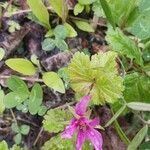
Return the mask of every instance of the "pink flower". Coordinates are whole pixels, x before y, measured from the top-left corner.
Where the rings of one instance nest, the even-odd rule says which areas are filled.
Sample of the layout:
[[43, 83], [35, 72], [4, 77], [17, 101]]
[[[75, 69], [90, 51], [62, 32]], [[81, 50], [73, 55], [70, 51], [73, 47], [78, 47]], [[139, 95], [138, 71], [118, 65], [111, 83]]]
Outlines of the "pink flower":
[[61, 136], [63, 138], [68, 138], [68, 139], [72, 138], [73, 134], [77, 131], [76, 149], [77, 150], [82, 150], [82, 146], [85, 141], [85, 140], [89, 140], [94, 146], [95, 150], [102, 150], [102, 146], [103, 140], [101, 134], [96, 130], [93, 128], [97, 125], [99, 125], [99, 120], [100, 119], [96, 118], [92, 120], [91, 120], [86, 117], [87, 106], [88, 106], [90, 100], [90, 96], [84, 96], [79, 103], [76, 104], [75, 109], [74, 116], [75, 116], [70, 122], [70, 123], [65, 129]]

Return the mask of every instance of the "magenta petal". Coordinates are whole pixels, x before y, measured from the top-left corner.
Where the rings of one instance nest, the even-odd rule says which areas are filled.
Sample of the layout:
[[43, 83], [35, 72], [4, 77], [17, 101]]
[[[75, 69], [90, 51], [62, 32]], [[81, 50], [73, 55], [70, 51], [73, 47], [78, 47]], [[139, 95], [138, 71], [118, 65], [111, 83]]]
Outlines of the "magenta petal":
[[72, 119], [70, 123], [65, 129], [63, 133], [61, 135], [62, 138], [68, 138], [68, 139], [72, 138], [72, 136], [74, 133], [77, 127], [75, 121], [76, 123], [76, 119]]
[[86, 96], [82, 97], [82, 98], [79, 103], [76, 104], [75, 110], [77, 114], [81, 116], [85, 114], [86, 110], [91, 98], [90, 96]]
[[97, 116], [97, 118], [95, 118], [89, 122], [89, 125], [92, 127], [94, 127], [100, 124], [100, 120]]
[[77, 137], [76, 144], [76, 150], [82, 150], [82, 146], [85, 140], [85, 133], [83, 131], [79, 130]]
[[95, 149], [96, 150], [102, 150], [103, 139], [102, 138], [101, 133], [96, 130], [92, 128], [90, 128], [86, 133], [86, 138], [91, 141], [91, 142], [93, 145]]

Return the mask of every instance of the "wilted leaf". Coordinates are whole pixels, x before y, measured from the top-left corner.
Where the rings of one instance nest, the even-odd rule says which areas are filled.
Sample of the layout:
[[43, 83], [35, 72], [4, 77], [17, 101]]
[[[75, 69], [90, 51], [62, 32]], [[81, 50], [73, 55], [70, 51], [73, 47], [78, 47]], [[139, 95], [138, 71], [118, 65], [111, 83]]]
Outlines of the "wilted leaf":
[[94, 104], [103, 104], [106, 102], [112, 103], [116, 101], [122, 95], [123, 87], [122, 83], [123, 81], [121, 77], [117, 76], [116, 60], [115, 62], [116, 56], [117, 56], [115, 52], [100, 53], [97, 55], [93, 55], [90, 62], [90, 58], [89, 56], [82, 53], [77, 52], [74, 56], [68, 68], [68, 71], [71, 83], [72, 88], [79, 94], [84, 95], [88, 94], [92, 95], [92, 99]]
[[61, 93], [65, 93], [65, 90], [64, 85], [61, 79], [57, 74], [58, 73], [52, 72], [47, 72], [43, 74], [43, 80], [46, 85], [51, 88], [55, 90], [56, 91], [60, 92]]
[[66, 122], [70, 120], [72, 116], [67, 110], [53, 109], [51, 109], [51, 111], [50, 109], [44, 117], [43, 126], [46, 131], [51, 132], [58, 133], [56, 132], [63, 131], [67, 123]]
[[28, 60], [21, 58], [12, 58], [5, 61], [5, 62], [7, 66], [16, 71], [25, 75], [34, 75], [36, 72], [36, 70], [32, 63]]
[[42, 2], [42, 0], [27, 0], [27, 2], [31, 9], [34, 15], [36, 16], [43, 26], [44, 26], [48, 29], [50, 29], [51, 28], [49, 22], [49, 14], [46, 7], [45, 6]]
[[84, 31], [87, 32], [94, 32], [94, 30], [90, 24], [86, 22], [82, 21], [75, 20], [73, 21], [79, 29]]
[[150, 111], [150, 104], [146, 103], [138, 102], [131, 102], [127, 104], [128, 107], [134, 110], [141, 111]]
[[142, 54], [140, 50], [136, 44], [128, 37], [124, 34], [123, 33], [121, 30], [117, 29], [115, 30], [109, 29], [109, 31], [107, 33], [107, 38], [106, 36], [107, 41], [112, 49], [114, 51], [118, 52], [120, 54], [125, 55], [132, 60], [135, 59], [135, 62], [140, 65], [143, 66], [143, 63]]

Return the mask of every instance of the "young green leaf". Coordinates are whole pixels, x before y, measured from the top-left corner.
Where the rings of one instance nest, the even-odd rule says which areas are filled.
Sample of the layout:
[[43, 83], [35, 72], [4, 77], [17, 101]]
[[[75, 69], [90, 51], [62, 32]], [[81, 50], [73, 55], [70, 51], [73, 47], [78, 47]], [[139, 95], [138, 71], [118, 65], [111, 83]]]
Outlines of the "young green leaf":
[[68, 15], [68, 8], [66, 3], [65, 0], [49, 0], [50, 3], [54, 10], [54, 11], [58, 14], [59, 18], [60, 16], [65, 23], [65, 21]]
[[107, 19], [114, 29], [115, 29], [116, 26], [115, 23], [111, 10], [109, 6], [109, 5], [106, 0], [100, 0], [101, 5], [104, 11], [107, 18]]
[[20, 133], [20, 129], [18, 125], [16, 124], [18, 123], [12, 123], [11, 128], [15, 133]]
[[20, 104], [28, 98], [29, 97], [25, 94], [21, 92], [23, 91], [17, 92], [19, 91], [15, 92], [11, 92], [7, 94], [4, 98], [4, 103], [6, 108], [11, 108], [15, 107]]
[[43, 116], [46, 112], [48, 108], [47, 107], [43, 105], [44, 106], [41, 106], [38, 112], [39, 117], [40, 116]]
[[35, 115], [38, 111], [40, 108], [41, 103], [42, 105], [43, 96], [43, 92], [41, 87], [40, 84], [36, 83], [35, 85], [34, 83], [33, 89], [32, 87], [31, 93], [29, 97], [28, 106], [29, 112], [33, 115]]
[[3, 140], [3, 141], [0, 142], [0, 150], [9, 150], [8, 147], [7, 143]]
[[2, 60], [5, 55], [5, 50], [2, 48], [0, 48], [0, 62]]
[[67, 110], [53, 109], [51, 109], [51, 111], [50, 109], [44, 117], [43, 124], [44, 129], [49, 132], [59, 133], [57, 132], [62, 131], [63, 131], [66, 124], [66, 121], [70, 121], [69, 120], [72, 116]]
[[91, 62], [89, 56], [79, 52], [75, 53], [72, 60], [68, 67], [68, 72], [70, 79], [71, 86], [75, 92], [76, 92], [81, 95], [84, 95], [89, 94], [92, 96], [92, 100], [94, 104], [98, 105], [99, 104], [104, 104], [105, 102], [114, 103], [118, 98], [122, 97], [123, 85], [123, 79], [119, 76], [117, 76], [116, 60], [115, 62], [115, 60], [117, 56], [115, 52], [110, 51], [105, 53], [100, 53], [97, 55], [93, 55], [91, 59]]
[[16, 144], [20, 144], [22, 139], [22, 136], [19, 132], [18, 134], [14, 136], [14, 140]]
[[69, 49], [67, 44], [64, 40], [60, 39], [56, 39], [55, 41], [56, 47], [60, 49], [60, 51], [64, 51]]
[[137, 150], [138, 147], [141, 143], [146, 135], [148, 130], [148, 126], [146, 124], [136, 135], [128, 146], [127, 150]]
[[34, 75], [36, 72], [36, 70], [32, 63], [28, 60], [21, 58], [13, 58], [6, 60], [5, 63], [7, 66], [16, 71], [25, 75]]
[[21, 125], [20, 129], [20, 133], [24, 135], [27, 135], [28, 134], [30, 130], [30, 126], [26, 125]]
[[77, 32], [75, 30], [70, 24], [66, 23], [64, 23], [65, 28], [67, 29], [68, 33], [67, 37], [76, 37], [77, 36]]
[[82, 5], [79, 3], [77, 3], [74, 8], [74, 14], [75, 16], [82, 12], [84, 9], [84, 5]]
[[131, 103], [127, 103], [127, 106], [132, 109], [134, 110], [141, 111], [150, 111], [150, 104], [146, 103], [138, 102], [129, 102]]
[[84, 31], [87, 32], [94, 32], [94, 30], [90, 24], [84, 21], [75, 20], [73, 21], [79, 29]]
[[64, 25], [57, 25], [55, 29], [54, 28], [54, 33], [55, 37], [59, 39], [63, 39], [63, 40], [67, 37], [68, 33], [68, 31], [65, 27]]
[[53, 72], [47, 72], [45, 73], [44, 73], [42, 78], [43, 78], [44, 83], [49, 87], [55, 90], [56, 91], [60, 92], [61, 93], [65, 93], [65, 90], [63, 82], [59, 76], [58, 77], [57, 73]]
[[23, 80], [22, 80], [18, 77], [14, 75], [11, 76], [11, 77], [7, 79], [7, 85], [9, 89], [15, 92], [15, 91], [19, 91], [20, 93], [20, 91], [25, 95], [26, 93], [27, 97], [29, 95], [29, 91], [27, 86]]
[[5, 94], [4, 94], [3, 90], [0, 90], [0, 115], [3, 114], [4, 110], [5, 110], [4, 99]]
[[54, 49], [55, 47], [55, 41], [54, 40], [50, 38], [46, 38], [42, 43], [42, 49], [46, 51], [50, 51]]
[[107, 127], [113, 123], [121, 114], [125, 109], [126, 107], [126, 105], [123, 105], [113, 116], [107, 123], [105, 126], [106, 127]]
[[46, 7], [45, 6], [42, 2], [42, 0], [27, 0], [27, 2], [33, 13], [38, 19], [41, 23], [42, 25], [48, 29], [50, 29], [51, 28], [49, 22], [49, 14]]
[[112, 50], [117, 52], [122, 55], [125, 55], [132, 60], [135, 59], [135, 62], [140, 65], [143, 66], [143, 62], [142, 55], [141, 51], [135, 43], [134, 41], [133, 41], [128, 37], [120, 30], [119, 29], [113, 30], [114, 29], [109, 29], [107, 33], [107, 35], [106, 39], [110, 46], [110, 47]]

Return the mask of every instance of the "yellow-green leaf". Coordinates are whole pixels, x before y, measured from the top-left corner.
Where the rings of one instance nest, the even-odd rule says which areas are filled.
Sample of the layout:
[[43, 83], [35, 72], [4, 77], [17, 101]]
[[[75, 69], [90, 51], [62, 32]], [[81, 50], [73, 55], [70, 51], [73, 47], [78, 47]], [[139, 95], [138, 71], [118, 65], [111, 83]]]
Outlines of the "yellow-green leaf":
[[74, 8], [74, 15], [78, 15], [80, 13], [84, 10], [84, 5], [82, 5], [79, 3], [77, 3]]
[[0, 90], [0, 116], [2, 114], [5, 109], [5, 106], [3, 101], [4, 97], [4, 93], [3, 90]]
[[46, 85], [51, 88], [55, 90], [56, 91], [60, 92], [61, 93], [65, 93], [65, 88], [63, 82], [59, 76], [58, 77], [57, 73], [53, 72], [47, 72], [43, 74], [43, 80]]
[[68, 30], [68, 36], [66, 37], [76, 37], [77, 35], [77, 33], [71, 25], [67, 23], [64, 23], [65, 28]]
[[94, 32], [94, 30], [91, 25], [87, 22], [83, 21], [75, 20], [73, 21], [79, 29], [84, 31], [87, 32]]
[[48, 29], [50, 29], [51, 28], [49, 22], [49, 14], [46, 7], [43, 3], [42, 0], [27, 0], [27, 2], [33, 13], [38, 19], [41, 23], [41, 24], [47, 28]]
[[2, 60], [5, 55], [5, 50], [2, 48], [0, 48], [0, 62]]
[[68, 8], [66, 3], [65, 0], [49, 0], [51, 5], [56, 13], [57, 13], [59, 17], [61, 17], [63, 21], [65, 21], [67, 17], [68, 13]]
[[33, 64], [28, 60], [21, 58], [13, 58], [6, 60], [5, 63], [7, 66], [16, 71], [25, 75], [34, 75], [36, 72], [36, 70]]

